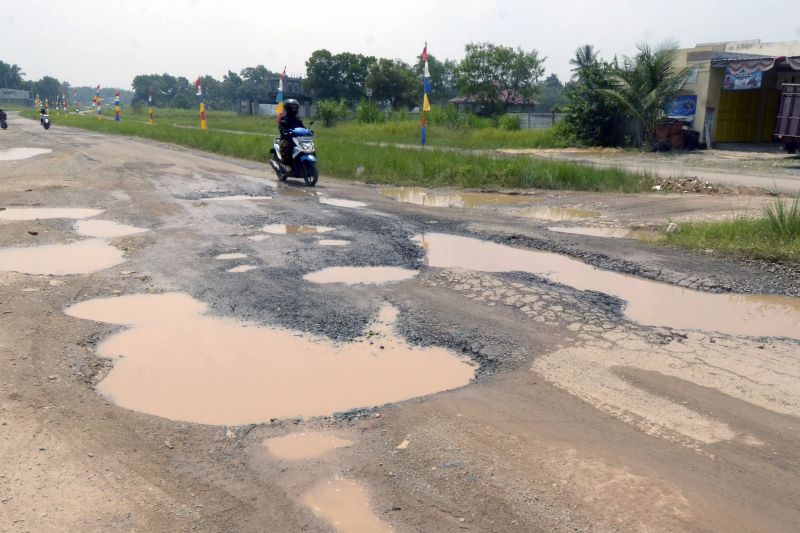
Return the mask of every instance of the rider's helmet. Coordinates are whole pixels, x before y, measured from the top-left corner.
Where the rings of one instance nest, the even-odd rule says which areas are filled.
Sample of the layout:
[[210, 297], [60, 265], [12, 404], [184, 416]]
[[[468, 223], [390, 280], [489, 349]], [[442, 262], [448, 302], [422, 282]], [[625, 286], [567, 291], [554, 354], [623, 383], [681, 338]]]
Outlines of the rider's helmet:
[[291, 116], [295, 116], [298, 114], [300, 106], [299, 102], [295, 99], [289, 99], [284, 102], [284, 108], [287, 115]]

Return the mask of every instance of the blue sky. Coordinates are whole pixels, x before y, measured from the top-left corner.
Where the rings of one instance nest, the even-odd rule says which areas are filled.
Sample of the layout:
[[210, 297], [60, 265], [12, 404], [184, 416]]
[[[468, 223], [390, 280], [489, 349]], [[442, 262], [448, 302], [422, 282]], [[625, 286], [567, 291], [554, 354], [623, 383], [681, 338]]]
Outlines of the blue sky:
[[239, 0], [183, 0], [37, 1], [35, 7], [18, 0], [4, 0], [0, 15], [0, 59], [21, 65], [30, 79], [50, 74], [76, 85], [128, 86], [135, 74], [167, 72], [192, 78], [202, 73], [219, 77], [227, 71], [262, 64], [276, 71], [286, 65], [288, 72], [302, 75], [306, 58], [314, 50], [350, 51], [412, 61], [427, 39], [431, 53], [439, 57], [461, 58], [466, 42], [485, 41], [537, 50], [546, 58], [546, 73], [556, 72], [562, 79], [569, 77], [568, 61], [578, 46], [588, 42], [599, 48], [604, 56], [631, 54], [638, 41], [657, 43], [671, 38], [686, 47], [701, 42], [760, 38], [764, 41], [800, 40], [800, 18], [789, 16], [790, 0], [765, 0], [755, 4], [738, 0], [673, 1], [669, 2], [576, 0], [569, 2], [519, 0], [455, 1], [303, 0], [290, 9], [290, 2]]

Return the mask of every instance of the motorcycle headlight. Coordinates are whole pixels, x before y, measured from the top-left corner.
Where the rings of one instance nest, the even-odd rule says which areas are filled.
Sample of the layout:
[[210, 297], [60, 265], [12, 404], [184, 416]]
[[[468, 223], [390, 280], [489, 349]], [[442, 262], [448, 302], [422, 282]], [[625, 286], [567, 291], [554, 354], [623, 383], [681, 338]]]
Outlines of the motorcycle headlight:
[[315, 149], [314, 142], [312, 141], [304, 141], [300, 143], [301, 150], [302, 149], [308, 151], [314, 151]]

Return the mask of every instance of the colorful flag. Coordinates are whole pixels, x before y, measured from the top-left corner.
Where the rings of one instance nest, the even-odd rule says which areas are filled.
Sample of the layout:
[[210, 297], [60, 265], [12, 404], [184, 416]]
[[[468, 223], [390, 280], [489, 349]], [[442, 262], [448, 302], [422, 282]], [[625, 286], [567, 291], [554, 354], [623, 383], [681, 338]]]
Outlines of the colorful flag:
[[100, 96], [100, 85], [98, 84], [96, 88], [96, 93], [94, 98], [95, 106], [95, 110], [99, 120], [102, 118], [102, 106], [101, 104], [102, 100]]
[[147, 125], [153, 125], [154, 123], [153, 97], [152, 90], [151, 90], [148, 97], [148, 101], [149, 111]]
[[77, 95], [77, 89], [74, 89], [73, 92], [73, 102], [75, 107], [75, 111], [76, 113], [79, 112], [79, 105]]
[[121, 119], [120, 93], [118, 90], [115, 95], [115, 121], [120, 123]]
[[200, 127], [203, 130], [207, 130], [207, 124], [205, 108], [203, 95], [201, 83], [201, 79], [199, 76], [195, 82], [196, 90], [196, 94], [198, 98], [201, 123]]
[[284, 81], [286, 73], [286, 66], [280, 76], [277, 94], [276, 101], [276, 122], [279, 122], [281, 117], [283, 113], [283, 99]]
[[431, 111], [431, 108], [429, 100], [430, 88], [430, 74], [428, 64], [428, 58], [427, 43], [426, 41], [422, 54], [422, 58], [424, 66], [423, 77], [423, 103], [420, 114], [421, 114], [421, 143], [424, 147], [426, 143], [426, 138], [427, 122], [425, 113]]

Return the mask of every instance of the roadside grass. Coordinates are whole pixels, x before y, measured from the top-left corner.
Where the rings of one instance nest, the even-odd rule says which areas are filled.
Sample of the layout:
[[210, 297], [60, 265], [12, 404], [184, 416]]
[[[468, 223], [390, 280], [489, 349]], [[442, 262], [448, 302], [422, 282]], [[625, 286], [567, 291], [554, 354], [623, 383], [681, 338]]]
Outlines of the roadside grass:
[[688, 223], [679, 225], [679, 230], [665, 239], [667, 243], [695, 250], [712, 249], [723, 254], [773, 261], [800, 262], [800, 195], [793, 200], [776, 199], [764, 209], [763, 215], [759, 218], [740, 217], [730, 221], [702, 223]]
[[[534, 188], [603, 191], [634, 192], [649, 190], [653, 181], [651, 175], [612, 168], [599, 168], [567, 162], [549, 161], [520, 156], [496, 156], [429, 150], [411, 150], [390, 146], [374, 146], [352, 141], [326, 137], [322, 134], [319, 139], [318, 150], [322, 175], [371, 183], [402, 185], [445, 186], [476, 188]], [[152, 126], [129, 120], [118, 123], [108, 118], [100, 120], [93, 116], [65, 115], [51, 115], [52, 124], [76, 127], [104, 133], [141, 137], [249, 160], [267, 162], [270, 141], [261, 135], [173, 127], [162, 122]], [[38, 113], [28, 110], [23, 115], [38, 121]]]

